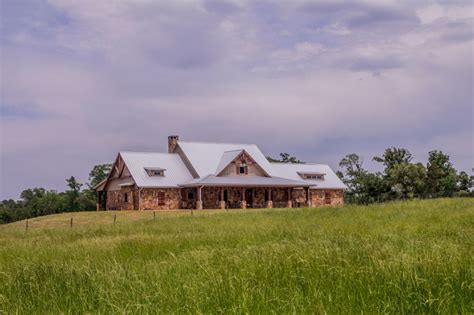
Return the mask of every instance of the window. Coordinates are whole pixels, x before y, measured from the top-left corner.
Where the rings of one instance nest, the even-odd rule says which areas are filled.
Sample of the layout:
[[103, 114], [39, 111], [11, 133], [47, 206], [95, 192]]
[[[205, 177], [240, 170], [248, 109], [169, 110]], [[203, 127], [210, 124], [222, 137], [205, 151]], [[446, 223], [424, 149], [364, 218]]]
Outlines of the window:
[[325, 204], [331, 204], [331, 193], [329, 192], [325, 192]]
[[152, 176], [164, 176], [164, 171], [162, 170], [156, 170], [152, 171]]
[[158, 206], [164, 206], [165, 204], [165, 192], [159, 191], [157, 194], [157, 200]]
[[248, 167], [246, 163], [244, 162], [246, 161], [242, 161], [238, 167], [238, 174], [241, 175], [247, 175], [248, 173]]
[[164, 176], [164, 173], [165, 169], [157, 168], [149, 168], [145, 167], [145, 169], [148, 175], [151, 176]]
[[324, 180], [324, 175], [326, 174], [309, 173], [299, 173], [299, 174], [303, 179], [316, 180]]
[[124, 193], [124, 202], [127, 203], [128, 203], [128, 193]]
[[187, 197], [188, 200], [194, 200], [194, 192], [188, 192]]

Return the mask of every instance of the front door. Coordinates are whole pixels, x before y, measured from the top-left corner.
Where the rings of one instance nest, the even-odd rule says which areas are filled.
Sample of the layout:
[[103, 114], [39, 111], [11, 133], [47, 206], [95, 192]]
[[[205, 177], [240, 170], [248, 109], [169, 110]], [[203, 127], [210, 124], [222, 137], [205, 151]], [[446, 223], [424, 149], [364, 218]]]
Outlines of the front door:
[[253, 203], [253, 189], [246, 189], [245, 194], [245, 199], [248, 207], [252, 207]]

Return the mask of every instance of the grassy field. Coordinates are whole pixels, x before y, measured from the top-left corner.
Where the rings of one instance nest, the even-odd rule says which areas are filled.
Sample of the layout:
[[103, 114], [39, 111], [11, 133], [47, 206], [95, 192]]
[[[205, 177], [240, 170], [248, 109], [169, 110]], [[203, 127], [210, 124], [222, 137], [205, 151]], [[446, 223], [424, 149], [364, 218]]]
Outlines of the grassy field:
[[[437, 200], [402, 202], [380, 205], [331, 208], [229, 211], [179, 212], [157, 213], [154, 220], [152, 212], [112, 212], [61, 214], [29, 220], [28, 232], [24, 221], [0, 227], [0, 313], [231, 313], [389, 313], [404, 314], [419, 313], [472, 314], [474, 310], [474, 199], [441, 199]], [[75, 223], [70, 227], [71, 215]]]

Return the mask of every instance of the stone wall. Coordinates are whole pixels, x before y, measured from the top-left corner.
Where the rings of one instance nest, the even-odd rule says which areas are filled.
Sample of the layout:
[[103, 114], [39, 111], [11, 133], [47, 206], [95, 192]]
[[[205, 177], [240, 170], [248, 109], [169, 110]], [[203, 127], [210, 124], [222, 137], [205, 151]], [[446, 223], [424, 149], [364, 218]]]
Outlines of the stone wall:
[[[180, 201], [180, 188], [143, 188], [140, 193], [140, 210], [160, 210], [179, 209], [181, 208]], [[164, 201], [164, 205], [159, 205], [158, 200], [159, 192], [164, 192], [165, 196]]]
[[306, 190], [304, 189], [293, 189], [292, 194], [292, 203], [294, 208], [301, 207], [305, 207], [307, 206], [306, 195]]
[[[140, 210], [196, 209], [197, 192], [197, 188], [169, 189], [159, 189], [145, 188], [141, 190], [140, 194], [141, 200], [138, 200], [138, 188], [134, 186], [127, 186], [117, 190], [113, 190], [107, 191], [106, 210], [131, 210], [140, 208]], [[328, 205], [339, 205], [344, 204], [344, 195], [343, 190], [319, 189], [311, 189], [310, 192], [312, 207], [316, 207]], [[202, 203], [204, 209], [219, 209], [219, 205], [221, 188], [217, 187], [204, 187], [202, 190]], [[246, 191], [252, 189], [252, 203], [246, 206], [250, 208], [267, 208], [268, 188], [257, 187], [257, 188], [246, 188]], [[288, 206], [288, 188], [271, 188], [272, 200], [271, 208], [284, 208]], [[225, 187], [227, 197], [226, 208], [240, 208], [242, 199], [242, 188], [238, 187]], [[306, 189], [291, 189], [291, 195], [292, 207], [306, 207]], [[158, 205], [158, 199], [159, 192], [164, 192], [164, 205]], [[125, 202], [125, 194], [127, 194], [127, 202]], [[192, 196], [188, 195], [192, 192]]]
[[343, 190], [327, 189], [312, 189], [311, 194], [312, 206], [315, 207], [329, 205], [340, 205], [344, 204], [344, 194]]
[[[138, 200], [136, 196], [136, 191], [134, 186], [127, 186], [122, 188], [119, 190], [113, 190], [107, 191], [106, 208], [108, 210], [131, 210], [135, 209], [135, 205]], [[127, 194], [127, 203], [125, 200], [125, 194]]]
[[220, 188], [216, 187], [204, 187], [201, 192], [203, 209], [217, 209], [219, 208]]
[[267, 206], [266, 200], [265, 197], [266, 197], [265, 188], [258, 187], [253, 189], [253, 200], [252, 205], [248, 206], [250, 207], [255, 208], [266, 208]]
[[[182, 188], [181, 191], [181, 204], [180, 208], [183, 209], [195, 209], [196, 207], [197, 193], [197, 189], [195, 188]], [[189, 193], [192, 193], [192, 198], [187, 198], [189, 197]]]

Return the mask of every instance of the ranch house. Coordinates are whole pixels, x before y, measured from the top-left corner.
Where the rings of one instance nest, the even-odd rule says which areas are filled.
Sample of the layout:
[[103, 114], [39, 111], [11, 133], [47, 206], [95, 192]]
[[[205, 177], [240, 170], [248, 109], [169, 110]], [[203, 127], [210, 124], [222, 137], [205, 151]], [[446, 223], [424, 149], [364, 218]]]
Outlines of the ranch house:
[[315, 207], [323, 205], [337, 205], [343, 203], [343, 191], [347, 188], [328, 165], [307, 163], [301, 164], [279, 163], [269, 162], [257, 145], [251, 144], [208, 143], [181, 141], [178, 136], [168, 136], [168, 153], [140, 152], [119, 152], [108, 178], [97, 186], [97, 210], [154, 210], [187, 209], [262, 208], [287, 207]]

